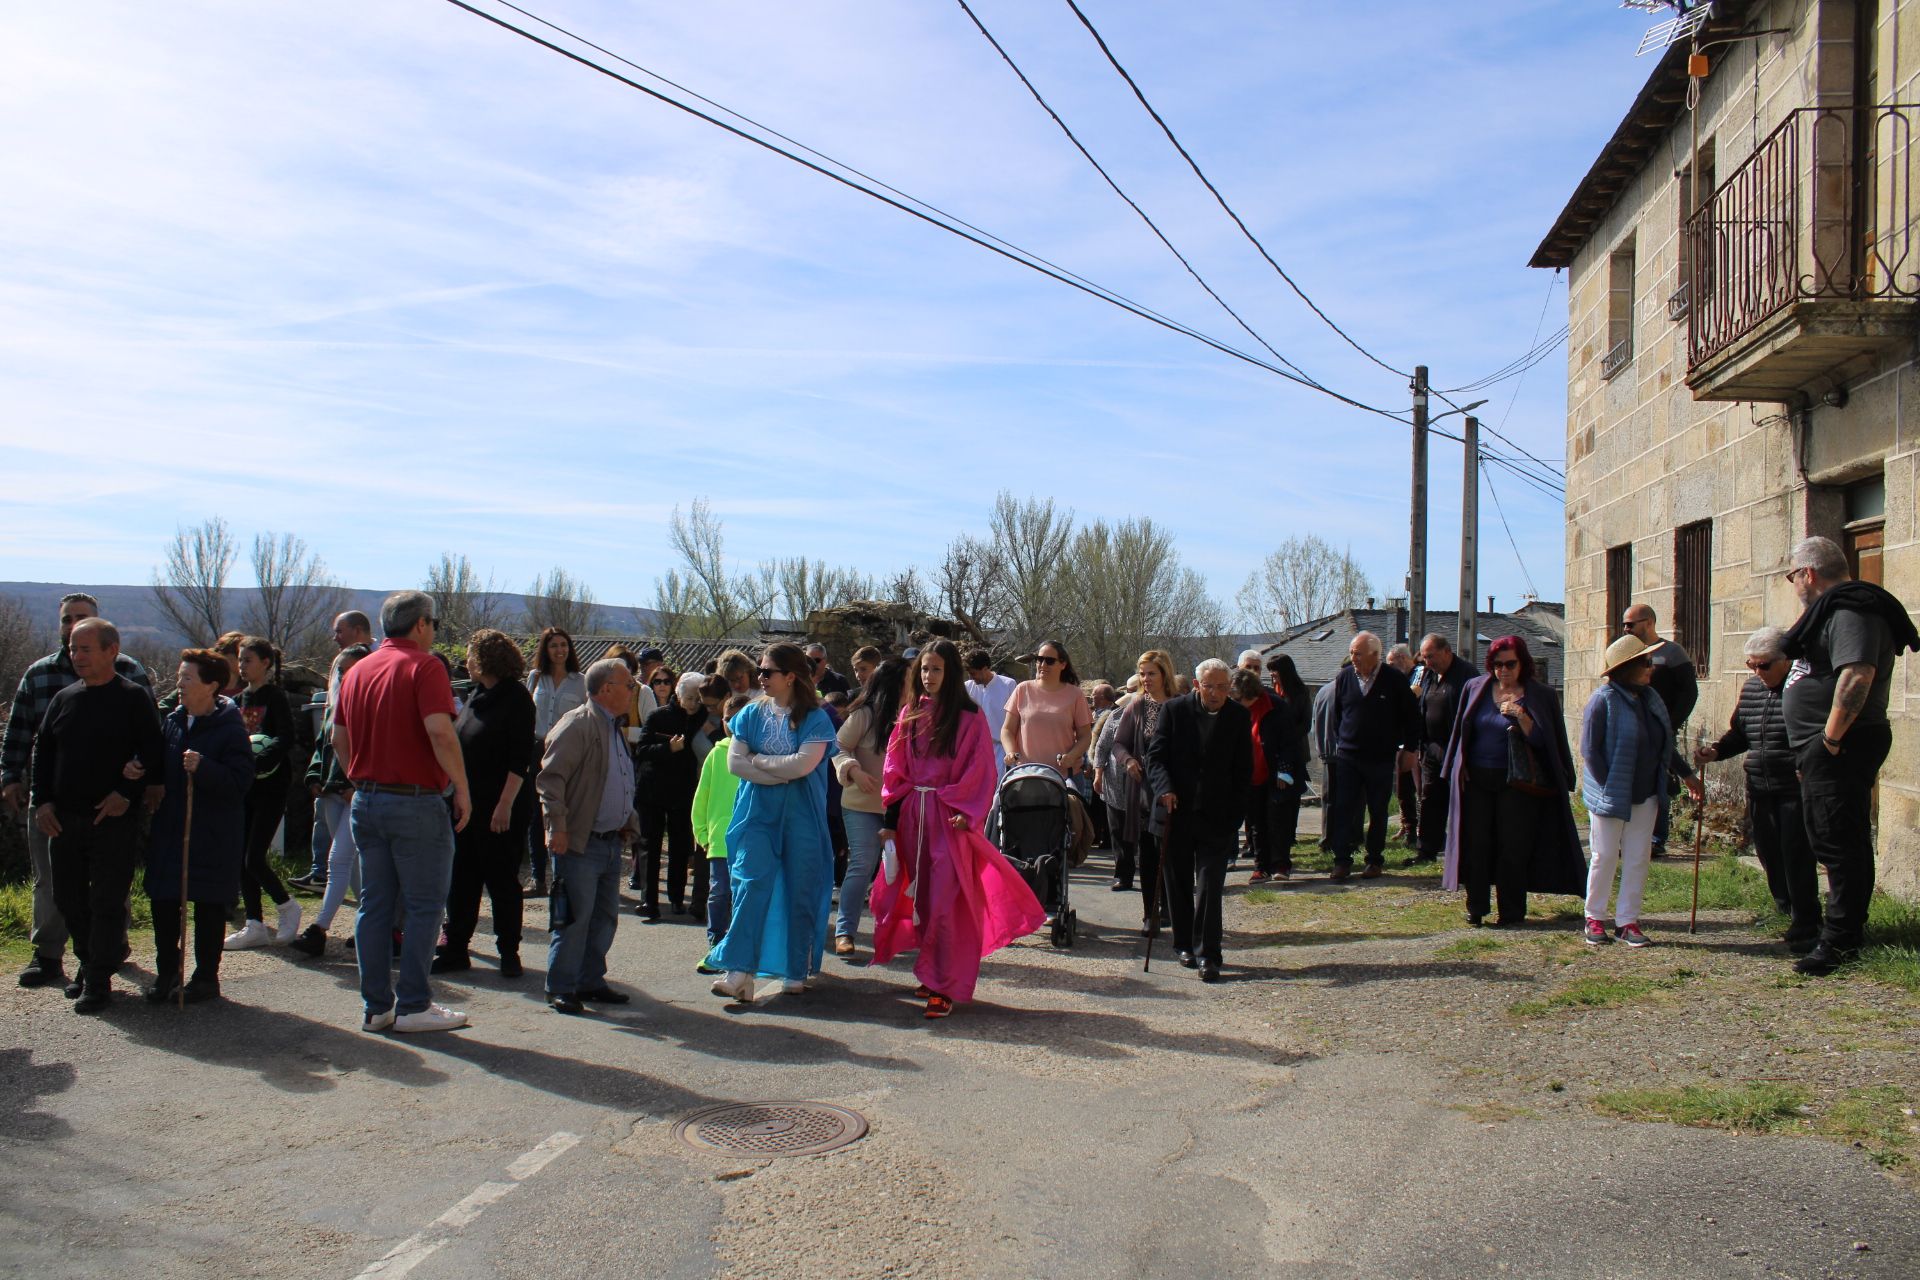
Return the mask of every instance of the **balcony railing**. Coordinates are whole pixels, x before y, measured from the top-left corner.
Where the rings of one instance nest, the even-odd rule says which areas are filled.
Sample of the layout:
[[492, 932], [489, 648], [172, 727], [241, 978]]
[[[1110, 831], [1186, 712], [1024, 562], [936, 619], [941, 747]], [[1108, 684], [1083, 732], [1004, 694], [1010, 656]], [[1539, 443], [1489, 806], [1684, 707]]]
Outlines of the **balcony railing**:
[[1685, 318], [1689, 314], [1691, 302], [1691, 284], [1684, 283], [1667, 298], [1666, 309], [1669, 320], [1676, 322]]
[[1610, 380], [1630, 363], [1633, 355], [1633, 343], [1630, 335], [1614, 345], [1603, 357], [1601, 368], [1601, 376], [1603, 380]]
[[1749, 335], [1782, 310], [1799, 302], [1920, 298], [1920, 239], [1916, 239], [1913, 204], [1913, 131], [1920, 105], [1796, 108], [1711, 194], [1687, 224], [1690, 258], [1689, 366], [1697, 366]]

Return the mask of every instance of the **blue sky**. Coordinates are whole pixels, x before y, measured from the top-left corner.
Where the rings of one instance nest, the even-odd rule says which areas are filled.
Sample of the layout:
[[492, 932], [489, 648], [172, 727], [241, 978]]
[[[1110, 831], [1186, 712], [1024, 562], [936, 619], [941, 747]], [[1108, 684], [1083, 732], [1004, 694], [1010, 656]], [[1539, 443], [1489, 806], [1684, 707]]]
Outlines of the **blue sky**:
[[[610, 603], [649, 603], [672, 507], [708, 495], [741, 561], [802, 552], [878, 573], [934, 560], [956, 532], [981, 530], [997, 489], [1054, 498], [1087, 516], [1151, 515], [1227, 601], [1261, 555], [1294, 533], [1350, 546], [1382, 589], [1398, 591], [1406, 561], [1407, 433], [1050, 282], [695, 121], [436, 0], [342, 0], [323, 6], [109, 3], [16, 6], [0, 56], [0, 102], [15, 125], [0, 156], [0, 418], [8, 448], [4, 578], [143, 582], [175, 526], [219, 513], [239, 532], [297, 531], [353, 586], [413, 586], [442, 549], [463, 552], [513, 590], [562, 563]], [[1429, 363], [1441, 388], [1477, 379], [1528, 347], [1552, 281], [1524, 263], [1650, 69], [1631, 55], [1645, 18], [1597, 0], [1463, 6], [1418, 0], [1357, 5], [1089, 0], [1083, 5], [1172, 126], [1284, 266], [1338, 322], [1395, 366]], [[1236, 331], [1044, 117], [955, 4], [748, 0], [683, 5], [544, 0], [526, 7], [1090, 278], [1239, 346]], [[1405, 380], [1369, 364], [1316, 321], [1232, 228], [1126, 92], [1063, 2], [979, 0], [974, 7], [1100, 159], [1264, 337], [1327, 385], [1391, 409], [1407, 404]], [[1565, 362], [1559, 354], [1494, 392], [1482, 415], [1542, 458], [1564, 454]], [[1561, 509], [1508, 478], [1495, 482], [1534, 585], [1560, 598]], [[1433, 464], [1431, 604], [1447, 608], [1456, 593], [1459, 454], [1439, 441]], [[1482, 592], [1516, 603], [1527, 583], [1484, 491]], [[1565, 323], [1564, 289], [1555, 286], [1543, 329]]]

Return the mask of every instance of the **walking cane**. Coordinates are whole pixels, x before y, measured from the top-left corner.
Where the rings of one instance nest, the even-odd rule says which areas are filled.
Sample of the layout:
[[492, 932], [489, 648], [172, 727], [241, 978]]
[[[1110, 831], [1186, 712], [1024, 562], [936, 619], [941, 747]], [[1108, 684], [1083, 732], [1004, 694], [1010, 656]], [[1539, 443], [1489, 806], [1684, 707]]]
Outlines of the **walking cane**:
[[1159, 841], [1159, 859], [1156, 896], [1149, 906], [1149, 924], [1147, 945], [1143, 966], [1143, 973], [1149, 972], [1154, 943], [1159, 933], [1162, 910], [1168, 894], [1167, 868], [1171, 821], [1170, 812]]
[[1700, 798], [1696, 802], [1694, 821], [1692, 900], [1690, 914], [1689, 935], [1697, 933], [1697, 920], [1700, 880], [1700, 871], [1704, 825], [1705, 774], [1703, 765], [1701, 776], [1702, 788]]
[[180, 880], [179, 963], [176, 993], [179, 1008], [184, 1009], [185, 999], [188, 915], [189, 900], [188, 887], [188, 866], [194, 794], [194, 774], [188, 772], [186, 780], [185, 816], [182, 844], [182, 855]]

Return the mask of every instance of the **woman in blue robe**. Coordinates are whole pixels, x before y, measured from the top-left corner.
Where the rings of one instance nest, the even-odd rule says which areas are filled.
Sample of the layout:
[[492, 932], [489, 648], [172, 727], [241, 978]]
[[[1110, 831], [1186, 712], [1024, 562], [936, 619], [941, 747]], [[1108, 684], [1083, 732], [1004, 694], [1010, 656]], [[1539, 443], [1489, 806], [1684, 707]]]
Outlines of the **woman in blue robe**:
[[760, 660], [757, 677], [765, 696], [738, 712], [730, 723], [728, 769], [742, 780], [727, 837], [729, 875], [733, 897], [733, 919], [723, 940], [709, 954], [706, 964], [724, 972], [713, 984], [714, 993], [743, 1003], [752, 1001], [756, 977], [782, 978], [786, 990], [803, 990], [809, 978], [820, 970], [826, 941], [833, 883], [834, 853], [827, 822], [827, 761], [837, 750], [835, 726], [817, 699], [808, 658], [798, 646], [782, 643], [768, 646]]

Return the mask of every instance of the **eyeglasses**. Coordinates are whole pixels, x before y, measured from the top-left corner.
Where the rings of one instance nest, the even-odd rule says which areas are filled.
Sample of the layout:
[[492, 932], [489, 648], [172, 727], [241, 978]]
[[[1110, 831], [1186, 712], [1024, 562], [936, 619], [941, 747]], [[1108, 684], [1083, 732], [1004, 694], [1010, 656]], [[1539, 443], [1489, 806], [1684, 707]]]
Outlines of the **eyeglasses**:
[[762, 667], [758, 669], [758, 677], [761, 679], [767, 679], [787, 673], [785, 673], [776, 668], [770, 668]]
[[1061, 664], [1063, 660], [1059, 658], [1050, 656], [1036, 656], [1033, 660], [1033, 665], [1040, 666], [1049, 666]]
[[437, 631], [441, 627], [441, 623], [439, 619], [429, 616], [423, 620]]
[[1775, 660], [1769, 659], [1748, 659], [1745, 664], [1748, 669], [1755, 672], [1763, 672], [1772, 666]]
[[1785, 576], [1787, 583], [1792, 584], [1796, 582], [1796, 575], [1801, 574], [1807, 574], [1810, 576], [1811, 571], [1808, 567], [1802, 566], [1789, 569]]
[[1520, 665], [1519, 660], [1502, 660], [1491, 663], [1492, 667], [1495, 671], [1518, 669]]

